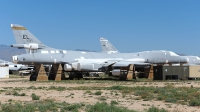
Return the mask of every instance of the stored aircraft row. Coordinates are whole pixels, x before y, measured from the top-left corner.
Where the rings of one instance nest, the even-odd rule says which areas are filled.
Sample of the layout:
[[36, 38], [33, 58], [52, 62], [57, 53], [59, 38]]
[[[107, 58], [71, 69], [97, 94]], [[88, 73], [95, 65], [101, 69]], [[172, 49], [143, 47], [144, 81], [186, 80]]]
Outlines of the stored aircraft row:
[[[46, 46], [23, 26], [14, 24], [10, 24], [16, 41], [16, 44], [11, 45], [12, 47], [23, 48], [30, 53], [19, 55], [13, 56], [13, 61], [14, 63], [23, 64], [62, 64], [63, 68], [65, 71], [79, 73], [87, 71], [100, 71], [109, 73], [112, 75], [118, 76], [122, 73], [121, 72], [119, 68], [125, 67], [129, 67], [130, 65], [141, 66], [153, 64], [175, 64], [179, 63], [183, 64], [188, 62], [188, 58], [180, 56], [175, 53], [171, 51], [160, 50], [154, 51], [148, 51], [132, 53], [121, 53], [112, 46], [108, 47], [108, 46], [102, 44], [103, 51], [107, 51], [105, 52], [89, 52], [83, 51], [63, 50], [57, 49]], [[102, 39], [102, 43], [107, 40], [106, 39]]]

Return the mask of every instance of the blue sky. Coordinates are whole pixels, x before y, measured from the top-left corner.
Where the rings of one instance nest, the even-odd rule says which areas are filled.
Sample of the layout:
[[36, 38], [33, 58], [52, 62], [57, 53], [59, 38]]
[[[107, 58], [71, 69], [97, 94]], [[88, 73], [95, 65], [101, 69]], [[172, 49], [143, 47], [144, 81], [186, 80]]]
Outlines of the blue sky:
[[189, 55], [196, 55], [200, 56], [200, 1], [196, 0], [191, 1], [187, 0], [113, 0], [38, 0], [0, 0], [0, 44], [10, 45], [15, 43], [10, 26], [11, 23], [19, 24], [24, 26], [39, 39], [45, 44], [49, 46], [61, 49], [69, 49], [73, 50], [78, 49], [83, 49], [97, 51], [101, 51], [99, 40], [100, 36], [106, 38], [121, 52], [134, 52], [152, 50], [170, 50], [179, 53], [183, 53]]

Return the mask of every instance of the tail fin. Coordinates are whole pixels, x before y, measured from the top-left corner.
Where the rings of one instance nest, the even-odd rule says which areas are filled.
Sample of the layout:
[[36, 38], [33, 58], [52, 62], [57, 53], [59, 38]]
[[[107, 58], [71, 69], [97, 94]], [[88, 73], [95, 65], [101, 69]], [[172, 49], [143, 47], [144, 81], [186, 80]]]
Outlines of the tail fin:
[[11, 24], [11, 26], [14, 36], [15, 39], [17, 44], [16, 45], [12, 45], [10, 46], [15, 46], [19, 48], [25, 48], [26, 52], [28, 53], [28, 52], [32, 50], [28, 48], [30, 47], [30, 48], [34, 46], [35, 47], [37, 48], [35, 49], [40, 49], [51, 48], [43, 44], [42, 43], [39, 39], [38, 39], [30, 32], [23, 26], [15, 24]]
[[119, 52], [109, 41], [105, 38], [100, 38], [100, 41], [102, 49], [103, 52], [112, 53], [119, 53]]
[[11, 24], [11, 26], [14, 36], [15, 39], [17, 44], [25, 44], [34, 43], [41, 44], [43, 43], [39, 40], [30, 32], [23, 26], [14, 24]]

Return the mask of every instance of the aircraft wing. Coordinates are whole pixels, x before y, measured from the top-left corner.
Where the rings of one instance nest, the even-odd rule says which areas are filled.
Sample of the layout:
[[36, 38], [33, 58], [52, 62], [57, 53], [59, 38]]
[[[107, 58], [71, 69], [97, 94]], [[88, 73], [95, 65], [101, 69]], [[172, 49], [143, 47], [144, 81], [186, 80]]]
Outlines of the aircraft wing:
[[117, 62], [111, 66], [114, 67], [126, 67], [130, 65], [130, 64], [137, 65], [152, 65], [149, 63], [145, 63], [133, 61], [118, 61], [120, 62]]
[[118, 61], [109, 61], [104, 64], [103, 67], [107, 67], [111, 65], [113, 67], [126, 67], [130, 65], [130, 64], [139, 65], [139, 66], [142, 65], [142, 66], [145, 65], [152, 65], [149, 63], [144, 63], [136, 61], [127, 61], [122, 60]]

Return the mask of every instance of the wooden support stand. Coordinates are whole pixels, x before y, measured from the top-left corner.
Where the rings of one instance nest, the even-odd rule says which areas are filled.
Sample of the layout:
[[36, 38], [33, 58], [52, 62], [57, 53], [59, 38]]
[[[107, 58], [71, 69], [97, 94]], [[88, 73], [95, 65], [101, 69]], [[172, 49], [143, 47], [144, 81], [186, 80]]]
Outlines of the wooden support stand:
[[133, 64], [132, 63], [129, 67], [127, 74], [127, 78], [125, 79], [130, 80], [134, 79], [132, 78], [136, 79], [135, 72], [135, 68]]
[[49, 80], [53, 80], [58, 81], [65, 80], [65, 76], [63, 71], [62, 66], [61, 64], [53, 64], [49, 75]]
[[[35, 68], [35, 74], [34, 74], [36, 77], [36, 81], [48, 81], [48, 76], [46, 74], [43, 64], [36, 64], [34, 68]], [[30, 78], [31, 78], [31, 77], [30, 76]]]
[[152, 79], [153, 79], [153, 65], [151, 65], [150, 68], [145, 68], [144, 70], [145, 74], [145, 78]]
[[153, 79], [154, 78], [153, 73], [153, 65], [151, 65], [150, 68], [149, 72], [148, 79]]

